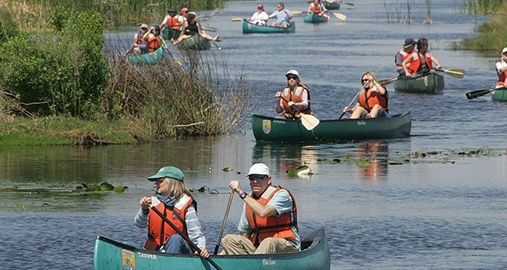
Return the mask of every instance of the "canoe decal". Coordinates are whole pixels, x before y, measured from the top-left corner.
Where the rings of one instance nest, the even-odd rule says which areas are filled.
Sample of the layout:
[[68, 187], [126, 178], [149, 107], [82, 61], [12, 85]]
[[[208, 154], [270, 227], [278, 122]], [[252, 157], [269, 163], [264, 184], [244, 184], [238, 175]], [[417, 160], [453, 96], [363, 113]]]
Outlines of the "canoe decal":
[[263, 259], [262, 262], [263, 265], [274, 265], [276, 264], [276, 260], [272, 260], [271, 258], [265, 258], [267, 259]]
[[263, 125], [263, 131], [265, 134], [269, 134], [271, 130], [271, 121], [266, 119], [264, 119], [263, 122], [262, 127]]
[[427, 88], [428, 86], [428, 76], [425, 76], [424, 79], [424, 84]]
[[125, 270], [135, 270], [135, 259], [134, 252], [127, 250], [122, 249], [122, 269]]

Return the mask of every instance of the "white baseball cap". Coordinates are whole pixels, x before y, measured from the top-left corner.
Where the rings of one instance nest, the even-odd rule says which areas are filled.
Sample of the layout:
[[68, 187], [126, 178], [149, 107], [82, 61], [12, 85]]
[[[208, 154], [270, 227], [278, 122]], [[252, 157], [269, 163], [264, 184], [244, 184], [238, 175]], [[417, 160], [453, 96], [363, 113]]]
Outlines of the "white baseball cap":
[[504, 49], [503, 47], [502, 53], [505, 53], [503, 54], [507, 53], [507, 47], [505, 47]]
[[299, 77], [299, 75], [298, 71], [294, 70], [290, 70], [284, 75], [286, 76], [290, 75], [294, 75], [298, 77]]
[[270, 176], [269, 168], [264, 164], [262, 163], [257, 163], [253, 165], [252, 165], [247, 175], [247, 176], [254, 175], [263, 175]]

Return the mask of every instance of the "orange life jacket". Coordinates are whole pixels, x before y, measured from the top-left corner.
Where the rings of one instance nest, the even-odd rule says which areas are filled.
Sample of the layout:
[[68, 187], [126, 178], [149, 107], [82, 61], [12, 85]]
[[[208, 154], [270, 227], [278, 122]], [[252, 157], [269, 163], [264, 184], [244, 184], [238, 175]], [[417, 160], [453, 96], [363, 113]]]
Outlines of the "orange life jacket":
[[322, 9], [320, 4], [316, 6], [312, 3], [310, 6], [310, 10], [315, 13], [318, 14], [319, 14], [324, 10]]
[[166, 24], [168, 28], [171, 28], [175, 30], [179, 30], [180, 29], [182, 25], [179, 21], [178, 18], [178, 16], [174, 16], [174, 17], [169, 16], [169, 18], [167, 20]]
[[[178, 233], [168, 224], [155, 212], [150, 208], [150, 211], [148, 221], [148, 237], [155, 243], [157, 247], [163, 246], [165, 243], [167, 238]], [[190, 197], [185, 195], [179, 200], [183, 200], [184, 204], [179, 210], [176, 206], [172, 209], [165, 206], [164, 203], [158, 202], [160, 203], [154, 207], [165, 215], [169, 221], [177, 227], [183, 233], [188, 236], [186, 228], [185, 216], [190, 205], [196, 202]], [[152, 197], [153, 200], [156, 197]]]
[[408, 68], [409, 69], [411, 74], [414, 74], [421, 70], [421, 61], [420, 57], [424, 57], [428, 69], [432, 69], [433, 68], [432, 64], [431, 55], [429, 52], [427, 52], [423, 55], [419, 54], [420, 53], [415, 53], [413, 54], [413, 58]]
[[258, 202], [264, 205], [268, 203], [279, 190], [283, 189], [287, 191], [292, 198], [293, 206], [293, 212], [284, 213], [278, 216], [271, 216], [262, 218], [254, 214], [252, 210], [248, 207], [246, 207], [246, 215], [250, 228], [253, 230], [250, 239], [255, 246], [258, 246], [264, 239], [268, 237], [283, 238], [290, 241], [297, 237], [291, 227], [295, 227], [298, 231], [297, 220], [297, 206], [293, 195], [289, 190], [281, 186], [269, 186], [259, 198], [255, 198]]
[[371, 90], [365, 91], [367, 89], [363, 90], [359, 96], [359, 104], [369, 112], [370, 112], [373, 107], [378, 104], [387, 112], [389, 111], [388, 104], [388, 99], [387, 88], [385, 95], [381, 95], [379, 91], [377, 90]]
[[[295, 119], [301, 117], [300, 113], [313, 114], [310, 107], [310, 93], [308, 89], [304, 84], [300, 84], [293, 93], [289, 88], [285, 88], [282, 94], [283, 99], [282, 101], [284, 112], [282, 116], [288, 119]], [[297, 111], [297, 110], [288, 105], [288, 101], [292, 101], [296, 103], [299, 103], [303, 101], [303, 95], [305, 90], [307, 91], [308, 107], [305, 109]]]
[[402, 62], [409, 56], [415, 52], [416, 51], [411, 51], [413, 52], [409, 53], [402, 49], [403, 50], [398, 51], [396, 55], [395, 56], [395, 63], [396, 61], [396, 56], [399, 55], [402, 57]]
[[162, 39], [159, 37], [161, 36], [149, 36], [148, 39], [147, 44], [148, 52], [152, 52], [156, 50], [161, 46], [162, 46]]

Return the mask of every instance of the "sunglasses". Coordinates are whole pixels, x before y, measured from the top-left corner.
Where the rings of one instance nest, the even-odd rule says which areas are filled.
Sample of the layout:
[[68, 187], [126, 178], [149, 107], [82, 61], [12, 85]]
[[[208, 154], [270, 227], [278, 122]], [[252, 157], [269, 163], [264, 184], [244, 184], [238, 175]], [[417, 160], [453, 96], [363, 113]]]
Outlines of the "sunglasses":
[[370, 80], [366, 79], [362, 79], [361, 82], [364, 83], [368, 82]]
[[250, 181], [259, 180], [263, 180], [267, 177], [264, 175], [252, 175], [248, 176], [248, 177]]
[[287, 80], [292, 80], [290, 79], [297, 80], [298, 78], [298, 77], [293, 75], [289, 75], [288, 77], [287, 75]]

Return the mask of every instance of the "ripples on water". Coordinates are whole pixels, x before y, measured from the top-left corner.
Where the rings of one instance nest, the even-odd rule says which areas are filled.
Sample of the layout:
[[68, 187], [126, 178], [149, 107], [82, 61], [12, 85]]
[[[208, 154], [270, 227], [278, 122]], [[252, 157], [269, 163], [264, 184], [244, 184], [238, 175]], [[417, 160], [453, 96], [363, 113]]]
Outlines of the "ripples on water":
[[[16, 147], [0, 149], [0, 187], [25, 187], [72, 188], [83, 183], [99, 183], [103, 181], [129, 186], [124, 194], [107, 193], [100, 195], [65, 193], [49, 195], [37, 192], [2, 192], [0, 198], [0, 259], [3, 269], [93, 269], [93, 246], [96, 235], [101, 234], [115, 239], [142, 243], [146, 230], [137, 228], [132, 223], [141, 196], [151, 194], [154, 188], [145, 179], [160, 167], [169, 164], [179, 166], [185, 172], [187, 185], [194, 189], [206, 186], [220, 190], [220, 195], [196, 194], [201, 222], [211, 251], [216, 243], [228, 197], [227, 182], [232, 179], [242, 180], [252, 162], [265, 162], [271, 167], [275, 183], [289, 187], [295, 194], [298, 202], [301, 234], [305, 235], [316, 227], [324, 226], [328, 235], [333, 269], [505, 269], [507, 262], [505, 206], [507, 202], [507, 160], [504, 154], [507, 142], [506, 104], [492, 102], [488, 97], [468, 101], [464, 94], [469, 91], [488, 88], [496, 78], [493, 66], [495, 59], [479, 57], [473, 53], [447, 50], [451, 43], [473, 35], [474, 20], [483, 21], [488, 17], [459, 14], [460, 1], [432, 1], [433, 25], [421, 25], [426, 15], [425, 1], [413, 1], [412, 24], [386, 23], [384, 1], [356, 0], [354, 8], [344, 5], [340, 13], [348, 15], [346, 22], [335, 19], [324, 25], [303, 24], [301, 15], [296, 16], [297, 28], [295, 35], [242, 35], [240, 23], [229, 21], [232, 16], [249, 17], [255, 10], [257, 2], [231, 2], [215, 17], [202, 24], [219, 28], [222, 51], [212, 50], [209, 54], [227, 61], [231, 71], [244, 72], [256, 93], [254, 113], [275, 116], [273, 94], [285, 86], [284, 72], [295, 68], [312, 91], [313, 107], [320, 119], [337, 117], [342, 109], [359, 90], [358, 77], [366, 70], [372, 70], [381, 78], [395, 77], [394, 56], [406, 37], [428, 37], [430, 48], [446, 68], [464, 68], [468, 72], [463, 80], [447, 77], [443, 95], [424, 96], [390, 92], [393, 112], [412, 111], [414, 120], [411, 138], [382, 141], [311, 145], [256, 145], [250, 130], [245, 128], [241, 135], [169, 141], [158, 144], [135, 146], [116, 146], [86, 149], [67, 147]], [[284, 173], [288, 167], [307, 163], [315, 174], [307, 178], [290, 178]], [[235, 198], [225, 233], [235, 233], [242, 203]], [[457, 155], [455, 149], [474, 150], [480, 149], [495, 155]], [[303, 1], [285, 5], [292, 10], [306, 10], [307, 4]], [[437, 155], [415, 159], [413, 153], [437, 150]], [[406, 3], [386, 2], [389, 7], [398, 6], [402, 14], [406, 13]], [[261, 2], [269, 13], [278, 2]], [[360, 159], [369, 160], [365, 167], [355, 164]], [[130, 43], [131, 32], [119, 35]], [[235, 168], [233, 172], [221, 171], [225, 167]], [[171, 50], [178, 58], [178, 53], [172, 46]]]

